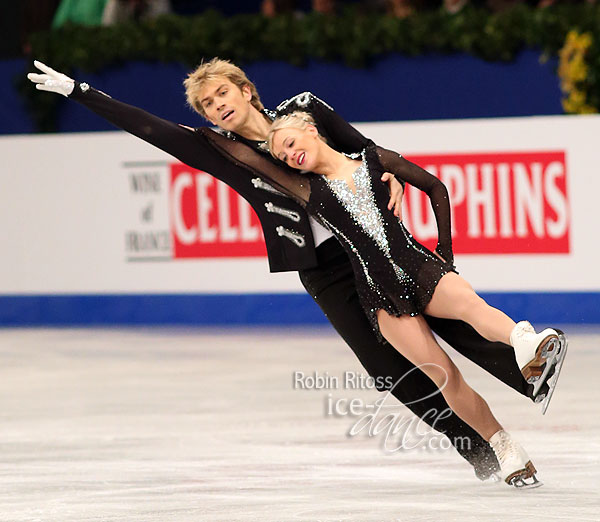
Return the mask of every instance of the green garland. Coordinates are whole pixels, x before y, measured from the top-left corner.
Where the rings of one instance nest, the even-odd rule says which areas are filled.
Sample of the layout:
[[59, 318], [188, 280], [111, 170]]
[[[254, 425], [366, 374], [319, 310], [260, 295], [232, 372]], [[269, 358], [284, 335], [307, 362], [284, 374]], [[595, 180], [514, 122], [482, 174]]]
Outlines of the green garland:
[[[191, 68], [205, 58], [219, 57], [229, 59], [240, 65], [257, 60], [283, 60], [299, 66], [311, 58], [329, 61], [342, 61], [352, 67], [364, 67], [375, 58], [387, 53], [414, 55], [429, 53], [466, 53], [487, 60], [512, 60], [518, 51], [526, 47], [540, 49], [545, 55], [556, 55], [564, 43], [569, 30], [591, 31], [600, 26], [600, 8], [590, 4], [572, 5], [567, 4], [538, 9], [522, 5], [494, 14], [486, 10], [468, 7], [453, 16], [441, 10], [421, 12], [404, 19], [376, 14], [362, 14], [351, 8], [334, 17], [313, 13], [302, 16], [285, 15], [269, 19], [259, 14], [225, 17], [212, 10], [195, 17], [164, 16], [141, 24], [125, 24], [112, 27], [66, 26], [58, 30], [36, 34], [31, 38], [32, 56], [67, 74], [76, 69], [91, 73], [132, 60], [184, 63]], [[37, 96], [31, 85], [21, 78], [18, 84], [41, 131], [55, 130], [57, 103], [56, 98]], [[590, 91], [599, 90], [598, 86], [591, 86]]]

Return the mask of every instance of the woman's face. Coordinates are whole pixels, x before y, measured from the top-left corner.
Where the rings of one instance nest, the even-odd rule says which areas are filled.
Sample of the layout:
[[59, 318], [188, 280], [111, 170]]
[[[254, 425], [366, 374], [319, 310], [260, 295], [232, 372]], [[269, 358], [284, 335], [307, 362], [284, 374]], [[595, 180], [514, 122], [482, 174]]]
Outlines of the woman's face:
[[310, 125], [306, 129], [288, 128], [279, 129], [273, 134], [272, 145], [272, 151], [275, 156], [292, 168], [311, 171], [316, 163], [318, 157], [319, 147], [319, 139], [317, 130], [314, 126]]
[[249, 113], [251, 105], [250, 101], [252, 97], [251, 92], [249, 87], [245, 86], [241, 89], [226, 78], [222, 77], [206, 83], [199, 92], [200, 103], [209, 121], [225, 130], [236, 132], [240, 128], [246, 123]]

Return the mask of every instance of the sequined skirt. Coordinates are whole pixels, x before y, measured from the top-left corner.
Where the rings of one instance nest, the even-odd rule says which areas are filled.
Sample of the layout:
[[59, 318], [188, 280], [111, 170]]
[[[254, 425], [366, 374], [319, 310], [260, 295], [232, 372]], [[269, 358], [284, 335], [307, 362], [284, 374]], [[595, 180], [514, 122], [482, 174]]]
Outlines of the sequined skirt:
[[397, 240], [391, 242], [390, 257], [385, 256], [379, 249], [369, 249], [367, 254], [363, 248], [360, 257], [349, 252], [357, 282], [357, 291], [363, 308], [379, 339], [383, 339], [380, 332], [377, 317], [378, 310], [382, 309], [393, 316], [409, 315], [414, 316], [422, 314], [430, 301], [441, 278], [447, 273], [456, 270], [452, 264], [444, 262], [431, 251], [416, 241], [400, 222], [398, 234], [393, 234]]

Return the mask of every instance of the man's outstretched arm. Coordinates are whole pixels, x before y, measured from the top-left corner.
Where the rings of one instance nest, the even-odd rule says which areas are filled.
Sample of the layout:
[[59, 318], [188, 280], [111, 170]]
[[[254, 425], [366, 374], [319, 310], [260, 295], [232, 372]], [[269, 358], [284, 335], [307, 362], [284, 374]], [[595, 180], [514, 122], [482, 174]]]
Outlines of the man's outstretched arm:
[[116, 100], [84, 83], [80, 83], [36, 60], [35, 65], [43, 74], [31, 73], [27, 77], [35, 84], [37, 89], [62, 95], [79, 103], [114, 125], [170, 154], [182, 162], [192, 167], [214, 173], [223, 167], [224, 159], [194, 129], [160, 118], [137, 107]]

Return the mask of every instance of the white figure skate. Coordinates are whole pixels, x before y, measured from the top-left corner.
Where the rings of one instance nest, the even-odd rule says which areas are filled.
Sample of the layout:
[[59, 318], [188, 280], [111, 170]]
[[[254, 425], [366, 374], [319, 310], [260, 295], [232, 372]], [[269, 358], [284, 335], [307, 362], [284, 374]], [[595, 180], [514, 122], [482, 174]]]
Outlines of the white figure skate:
[[559, 334], [556, 330], [548, 328], [537, 334], [529, 322], [521, 320], [514, 328], [510, 336], [510, 342], [514, 349], [517, 363], [526, 381], [534, 386], [532, 396], [536, 397], [552, 369], [556, 364], [560, 346]]
[[511, 486], [521, 489], [529, 489], [538, 487], [544, 484], [536, 476], [537, 471], [524, 449], [515, 441], [510, 436], [506, 431], [500, 430], [491, 437], [489, 443], [496, 455], [501, 467], [500, 473], [502, 480]]

